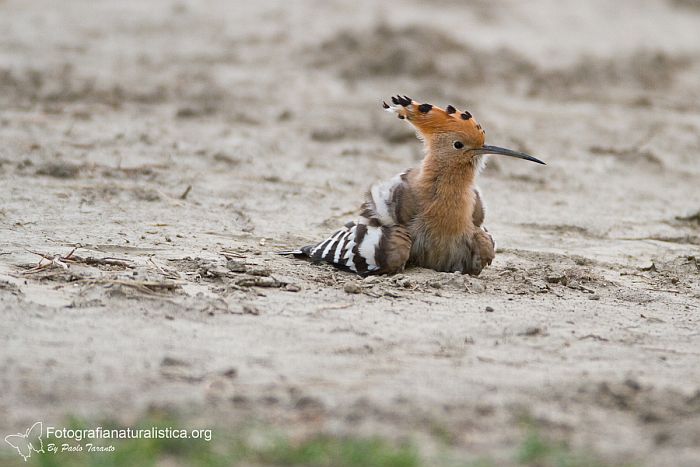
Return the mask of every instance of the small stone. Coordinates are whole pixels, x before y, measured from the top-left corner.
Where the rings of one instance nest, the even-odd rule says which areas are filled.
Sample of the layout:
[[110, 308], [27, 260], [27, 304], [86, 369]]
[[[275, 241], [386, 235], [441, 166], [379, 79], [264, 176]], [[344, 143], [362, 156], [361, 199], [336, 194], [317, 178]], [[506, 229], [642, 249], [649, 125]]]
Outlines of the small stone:
[[549, 283], [561, 283], [562, 285], [566, 285], [568, 280], [566, 275], [562, 273], [554, 273], [546, 276], [546, 281]]
[[344, 290], [346, 293], [353, 294], [358, 294], [362, 292], [362, 290], [360, 286], [357, 282], [353, 281], [349, 282], [347, 282], [344, 286]]
[[249, 401], [247, 397], [242, 395], [234, 395], [231, 399], [232, 403], [237, 406], [243, 406], [248, 405]]
[[236, 285], [243, 287], [268, 287], [273, 288], [282, 286], [283, 284], [272, 277], [247, 276], [240, 279], [236, 280]]
[[273, 395], [266, 395], [261, 398], [261, 400], [264, 404], [269, 405], [276, 405], [280, 402], [279, 398]]
[[286, 284], [284, 288], [284, 290], [291, 292], [299, 292], [301, 289], [301, 287], [295, 284]]
[[523, 332], [519, 333], [521, 335], [530, 336], [534, 336], [541, 335], [543, 332], [542, 328], [536, 326], [532, 326], [525, 329]]
[[216, 278], [228, 275], [228, 269], [218, 265], [205, 265], [200, 268], [200, 273], [207, 277], [212, 277]]
[[591, 300], [600, 300], [600, 296], [596, 294], [591, 294], [593, 295], [589, 295], [588, 299]]
[[229, 271], [237, 273], [242, 273], [246, 272], [247, 268], [245, 262], [233, 259], [229, 259], [231, 260], [228, 260], [226, 266]]
[[254, 316], [260, 315], [260, 312], [258, 308], [252, 305], [246, 304], [247, 305], [243, 305], [243, 313], [245, 314], [256, 315]]
[[246, 271], [249, 274], [255, 276], [265, 277], [269, 277], [271, 274], [271, 270], [267, 268], [263, 267], [254, 267]]
[[637, 381], [635, 379], [629, 378], [624, 381], [625, 386], [629, 388], [634, 391], [638, 391], [641, 390], [641, 384]]
[[176, 115], [177, 118], [191, 118], [197, 116], [198, 112], [198, 111], [192, 108], [188, 107], [184, 107], [177, 110]]
[[163, 366], [188, 366], [190, 365], [186, 362], [182, 360], [169, 356], [165, 356], [161, 361], [160, 365]]
[[222, 371], [221, 375], [227, 378], [232, 379], [236, 377], [238, 373], [237, 368], [233, 367], [232, 367]]
[[464, 279], [459, 272], [448, 276], [443, 282], [443, 284], [447, 286], [462, 287], [464, 284]]
[[320, 410], [324, 408], [323, 404], [320, 400], [313, 397], [307, 396], [303, 396], [297, 400], [294, 405], [295, 409], [304, 410], [308, 410], [313, 409]]
[[493, 312], [495, 311], [493, 307], [489, 306], [486, 306], [485, 311], [488, 312]]
[[465, 286], [469, 292], [476, 293], [484, 293], [486, 289], [484, 285], [480, 282], [475, 282], [471, 284], [468, 283], [468, 279], [466, 280], [465, 281]]
[[[59, 161], [57, 162], [50, 162], [42, 165], [34, 172], [38, 175], [43, 175], [65, 179], [76, 178], [80, 172], [80, 165]], [[31, 163], [27, 165], [31, 165]]]

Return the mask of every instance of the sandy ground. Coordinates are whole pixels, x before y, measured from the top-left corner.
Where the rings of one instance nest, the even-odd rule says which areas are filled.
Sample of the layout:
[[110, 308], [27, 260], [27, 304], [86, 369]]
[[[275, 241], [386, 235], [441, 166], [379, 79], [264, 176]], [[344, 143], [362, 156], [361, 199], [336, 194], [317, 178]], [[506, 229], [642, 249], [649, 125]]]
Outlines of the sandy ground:
[[[196, 410], [205, 421], [236, 424], [255, 418], [300, 432], [411, 437], [430, 449], [437, 432], [467, 459], [487, 455], [506, 463], [522, 434], [517, 422], [528, 415], [550, 436], [598, 453], [609, 462], [688, 466], [700, 464], [700, 22], [698, 1], [403, 1], [207, 2], [181, 1], [117, 2], [0, 0], [0, 365], [0, 434], [23, 429], [36, 419], [57, 424], [67, 415], [134, 419], [153, 406]], [[479, 278], [413, 269], [400, 276], [358, 279], [348, 274], [274, 255], [275, 250], [312, 243], [352, 217], [367, 186], [419, 162], [422, 148], [406, 125], [380, 111], [380, 101], [398, 92], [442, 106], [450, 103], [470, 110], [488, 131], [488, 142], [529, 152], [547, 161], [546, 167], [515, 160], [491, 160], [479, 182], [488, 205], [487, 224], [499, 244], [496, 260]], [[78, 262], [33, 271], [40, 254], [65, 256], [77, 245]], [[112, 264], [87, 259], [118, 258]]]

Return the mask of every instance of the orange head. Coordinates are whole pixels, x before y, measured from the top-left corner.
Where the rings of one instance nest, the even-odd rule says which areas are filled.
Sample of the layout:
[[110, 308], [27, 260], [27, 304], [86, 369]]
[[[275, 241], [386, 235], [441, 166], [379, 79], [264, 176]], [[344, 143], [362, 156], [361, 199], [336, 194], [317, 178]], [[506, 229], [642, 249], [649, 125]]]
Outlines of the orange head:
[[485, 139], [485, 132], [468, 111], [460, 111], [450, 105], [444, 109], [425, 103], [421, 104], [406, 96], [392, 97], [392, 106], [383, 101], [383, 106], [387, 111], [397, 114], [399, 119], [404, 119], [412, 124], [420, 138], [424, 140], [429, 150], [474, 159], [483, 154], [500, 154], [532, 161], [541, 164], [545, 163], [524, 153], [495, 146], [484, 145]]

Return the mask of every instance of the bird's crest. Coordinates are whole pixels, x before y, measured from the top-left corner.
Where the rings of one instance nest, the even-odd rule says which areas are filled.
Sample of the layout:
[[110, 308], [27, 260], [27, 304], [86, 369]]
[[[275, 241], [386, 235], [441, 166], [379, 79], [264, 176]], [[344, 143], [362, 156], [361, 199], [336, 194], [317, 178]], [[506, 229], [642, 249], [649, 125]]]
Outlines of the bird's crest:
[[383, 101], [384, 110], [397, 114], [399, 119], [405, 119], [413, 125], [423, 138], [429, 138], [433, 135], [441, 133], [449, 133], [453, 132], [463, 134], [473, 147], [479, 147], [483, 145], [485, 138], [485, 132], [481, 126], [468, 111], [459, 110], [450, 104], [445, 109], [426, 103], [419, 103], [406, 96], [396, 96], [391, 98], [392, 106]]

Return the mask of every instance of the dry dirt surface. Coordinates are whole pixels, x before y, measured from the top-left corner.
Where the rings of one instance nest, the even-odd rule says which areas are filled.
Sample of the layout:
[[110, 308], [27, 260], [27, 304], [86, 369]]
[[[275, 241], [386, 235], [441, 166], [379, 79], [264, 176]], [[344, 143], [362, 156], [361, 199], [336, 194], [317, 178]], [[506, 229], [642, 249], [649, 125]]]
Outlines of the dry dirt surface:
[[[40, 419], [57, 424], [67, 416], [135, 419], [154, 406], [196, 411], [202, 419], [233, 425], [256, 419], [301, 435], [322, 432], [416, 440], [429, 453], [437, 434], [466, 460], [485, 456], [507, 465], [522, 434], [517, 421], [527, 417], [549, 436], [594, 453], [610, 464], [700, 466], [700, 2], [687, 0], [597, 1], [305, 1], [301, 2], [0, 0], [0, 434], [15, 432]], [[411, 268], [399, 276], [361, 278], [278, 255], [274, 251], [313, 243], [354, 217], [368, 185], [420, 162], [423, 150], [407, 125], [381, 111], [381, 101], [398, 92], [423, 101], [469, 109], [486, 129], [489, 143], [526, 151], [546, 161], [547, 167], [493, 156], [478, 182], [488, 206], [486, 224], [498, 242], [497, 259], [478, 278]]]

